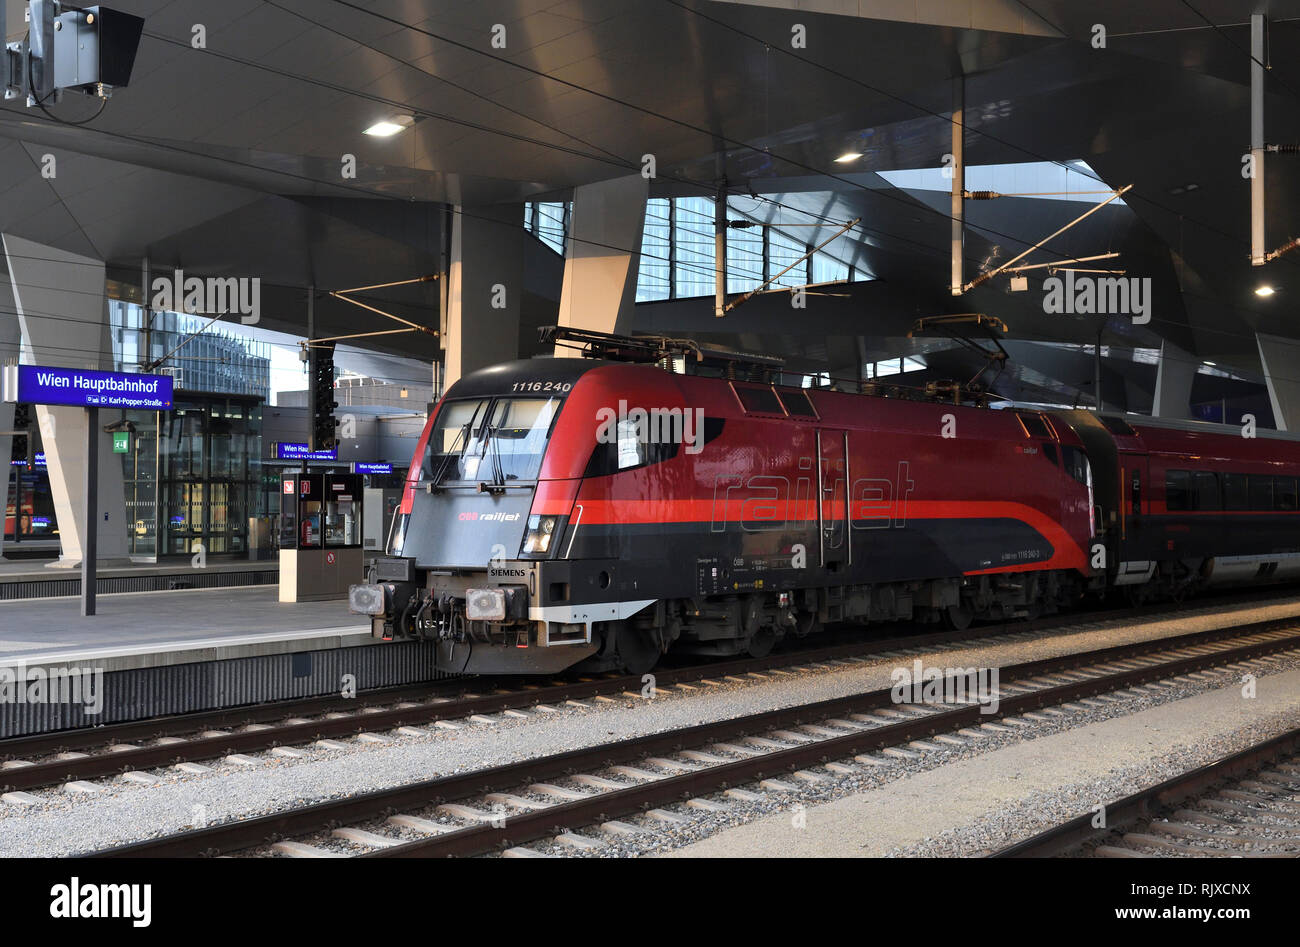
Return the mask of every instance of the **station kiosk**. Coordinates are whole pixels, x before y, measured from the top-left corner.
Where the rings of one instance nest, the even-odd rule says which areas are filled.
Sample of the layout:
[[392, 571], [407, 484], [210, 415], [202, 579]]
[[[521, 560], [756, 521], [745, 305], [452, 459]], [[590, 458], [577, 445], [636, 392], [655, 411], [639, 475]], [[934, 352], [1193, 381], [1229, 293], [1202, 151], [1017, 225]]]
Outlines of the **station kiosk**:
[[349, 586], [363, 581], [362, 516], [362, 476], [354, 474], [286, 474], [281, 476], [280, 559], [279, 602], [296, 602], [346, 599]]

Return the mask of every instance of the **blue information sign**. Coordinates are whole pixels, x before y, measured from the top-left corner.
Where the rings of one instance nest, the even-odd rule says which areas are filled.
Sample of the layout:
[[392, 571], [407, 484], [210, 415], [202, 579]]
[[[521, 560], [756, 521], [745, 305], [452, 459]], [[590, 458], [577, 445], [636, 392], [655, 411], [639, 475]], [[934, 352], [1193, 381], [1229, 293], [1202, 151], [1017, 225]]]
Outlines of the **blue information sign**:
[[326, 451], [310, 451], [307, 443], [295, 442], [275, 442], [275, 459], [284, 460], [329, 461], [338, 460], [337, 448]]
[[22, 403], [82, 407], [100, 407], [148, 410], [171, 410], [173, 400], [173, 380], [171, 376], [18, 365], [17, 370], [17, 402]]
[[386, 475], [392, 473], [392, 464], [388, 463], [369, 463], [355, 462], [351, 465], [353, 474]]

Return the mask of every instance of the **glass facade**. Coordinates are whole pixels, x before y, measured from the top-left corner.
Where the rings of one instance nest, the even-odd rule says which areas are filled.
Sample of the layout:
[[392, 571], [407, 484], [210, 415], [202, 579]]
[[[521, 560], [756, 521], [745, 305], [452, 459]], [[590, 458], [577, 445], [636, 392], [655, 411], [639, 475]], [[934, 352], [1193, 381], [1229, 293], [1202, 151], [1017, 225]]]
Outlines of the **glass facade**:
[[11, 463], [3, 528], [6, 542], [15, 542], [56, 539], [58, 531], [50, 485], [44, 464], [40, 462], [34, 467], [27, 466], [25, 457], [18, 457], [19, 438], [15, 438], [15, 452]]
[[[715, 291], [714, 200], [707, 197], [659, 198], [648, 200], [642, 239], [636, 300], [642, 302], [713, 295]], [[805, 228], [757, 225], [751, 198], [743, 198], [748, 210], [742, 210], [735, 199], [728, 200], [728, 220], [755, 222], [755, 227], [729, 228], [726, 234], [727, 292], [733, 294], [753, 291], [770, 279], [769, 289], [784, 289], [816, 283], [870, 279], [870, 275], [829, 253], [840, 243], [801, 259], [811, 248], [804, 238], [815, 231]]]
[[558, 254], [564, 255], [572, 203], [564, 202], [526, 202], [524, 206], [524, 225], [526, 229]]
[[242, 554], [248, 550], [249, 517], [265, 515], [261, 453], [261, 404], [257, 400], [234, 397], [196, 397], [179, 395], [173, 412], [157, 414], [162, 428], [157, 432], [159, 555], [191, 554], [200, 542], [208, 554]]
[[643, 233], [636, 300], [641, 301], [670, 298], [672, 281], [672, 213], [671, 202], [667, 199], [651, 199], [647, 203]]
[[165, 370], [175, 378], [176, 396], [172, 412], [123, 412], [123, 419], [133, 427], [123, 467], [130, 556], [144, 558], [192, 555], [200, 547], [210, 555], [244, 555], [249, 549], [250, 517], [265, 517], [267, 504], [261, 455], [262, 405], [270, 390], [270, 346], [216, 327], [207, 327], [208, 317], [155, 311], [146, 332], [144, 308], [121, 300], [109, 300], [115, 361], [119, 370], [138, 370], [142, 363], [166, 357]]
[[[636, 298], [640, 302], [713, 295], [715, 291], [714, 200], [708, 196], [677, 198], [654, 198], [647, 200], [640, 254]], [[772, 289], [781, 289], [816, 283], [870, 279], [871, 275], [832, 255], [837, 243], [794, 265], [789, 272], [774, 278], [811, 249], [802, 238], [811, 231], [803, 227], [784, 230], [778, 225], [730, 229], [726, 233], [727, 293], [738, 294], [756, 289], [770, 278]], [[524, 204], [524, 228], [556, 252], [564, 255], [573, 204], [564, 202], [528, 202]], [[734, 198], [728, 200], [728, 219], [755, 221], [753, 199], [743, 198], [747, 209], [742, 209]]]
[[220, 323], [209, 325], [212, 317], [154, 311], [147, 330], [145, 324], [145, 310], [139, 305], [121, 300], [109, 299], [109, 315], [116, 368], [122, 371], [139, 371], [142, 364], [166, 357], [164, 370], [173, 376], [176, 390], [251, 395], [266, 401], [270, 388], [270, 345], [238, 336], [221, 327]]

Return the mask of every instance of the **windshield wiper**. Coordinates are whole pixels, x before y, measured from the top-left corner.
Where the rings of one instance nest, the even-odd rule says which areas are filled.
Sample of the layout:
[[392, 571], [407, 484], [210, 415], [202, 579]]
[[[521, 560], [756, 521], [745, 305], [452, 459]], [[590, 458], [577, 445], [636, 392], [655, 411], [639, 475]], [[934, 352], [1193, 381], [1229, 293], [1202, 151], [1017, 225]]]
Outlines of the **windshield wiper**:
[[445, 474], [450, 461], [462, 439], [466, 436], [472, 425], [473, 419], [461, 427], [460, 431], [442, 458], [442, 460], [429, 485], [430, 489], [440, 485]]
[[487, 451], [491, 452], [492, 468], [492, 480], [490, 484], [482, 480], [478, 485], [478, 492], [500, 493], [505, 491], [506, 477], [496, 440], [497, 428], [489, 426], [487, 430]]

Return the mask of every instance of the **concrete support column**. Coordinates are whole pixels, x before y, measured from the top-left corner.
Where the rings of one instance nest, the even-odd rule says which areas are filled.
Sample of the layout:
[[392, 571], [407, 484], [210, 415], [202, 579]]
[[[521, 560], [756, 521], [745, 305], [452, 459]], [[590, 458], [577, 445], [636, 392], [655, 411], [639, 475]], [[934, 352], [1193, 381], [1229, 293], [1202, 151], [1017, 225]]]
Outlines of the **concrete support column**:
[[[105, 295], [105, 263], [5, 234], [3, 241], [19, 324], [33, 364], [61, 367], [112, 370], [113, 364]], [[84, 491], [88, 420], [85, 409], [37, 406], [36, 418], [41, 430], [62, 550], [56, 566], [68, 568], [80, 565], [85, 538]], [[122, 460], [112, 452], [111, 435], [99, 432], [98, 470], [99, 483], [96, 548], [99, 561], [108, 564], [128, 562]]]
[[[575, 188], [558, 320], [559, 326], [625, 334], [631, 330], [649, 181], [639, 174]], [[556, 356], [572, 355], [572, 350], [559, 348]]]
[[1277, 430], [1300, 430], [1300, 380], [1296, 376], [1295, 366], [1300, 364], [1300, 342], [1291, 339], [1256, 333], [1261, 362], [1266, 381]]
[[520, 305], [523, 288], [523, 240], [529, 239], [523, 227], [523, 207], [518, 204], [482, 207], [457, 206], [452, 216], [450, 256], [447, 283], [446, 324], [444, 336], [445, 364], [444, 391], [464, 375], [481, 368], [519, 358]]
[[1152, 411], [1153, 416], [1177, 419], [1191, 419], [1190, 403], [1192, 388], [1199, 362], [1195, 357], [1166, 341], [1162, 341]]

